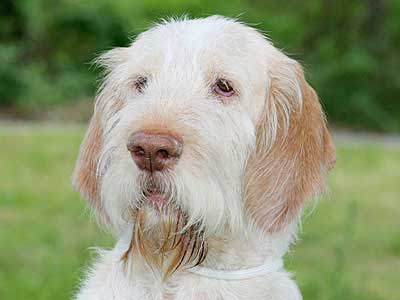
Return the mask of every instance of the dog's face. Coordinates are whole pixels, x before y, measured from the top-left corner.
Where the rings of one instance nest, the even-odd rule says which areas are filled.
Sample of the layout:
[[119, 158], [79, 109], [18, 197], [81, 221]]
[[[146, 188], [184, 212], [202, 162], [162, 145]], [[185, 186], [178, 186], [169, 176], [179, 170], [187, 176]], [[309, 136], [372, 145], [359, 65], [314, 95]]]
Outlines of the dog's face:
[[111, 50], [98, 59], [108, 72], [97, 97], [94, 114], [81, 150], [74, 176], [74, 185], [91, 203], [104, 220], [120, 231], [128, 226], [145, 227], [146, 232], [174, 223], [174, 230], [200, 232], [202, 236], [240, 232], [244, 226], [253, 225], [265, 232], [280, 230], [297, 217], [305, 199], [313, 196], [323, 185], [326, 172], [334, 160], [334, 152], [317, 97], [305, 80], [298, 64], [280, 52], [255, 30], [236, 22], [219, 17], [211, 17], [206, 19], [174, 21], [159, 25], [139, 36], [130, 47]]

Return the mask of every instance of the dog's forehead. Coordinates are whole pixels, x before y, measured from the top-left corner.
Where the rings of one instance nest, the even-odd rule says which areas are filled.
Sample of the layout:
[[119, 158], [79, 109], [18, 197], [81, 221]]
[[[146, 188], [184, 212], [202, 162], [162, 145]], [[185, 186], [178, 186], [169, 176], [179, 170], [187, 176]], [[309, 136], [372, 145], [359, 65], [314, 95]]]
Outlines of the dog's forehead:
[[261, 57], [265, 55], [264, 48], [269, 44], [256, 30], [233, 20], [220, 17], [207, 17], [209, 18], [189, 20], [185, 19], [181, 20], [170, 20], [156, 26], [140, 35], [132, 46], [141, 49], [140, 53], [145, 53], [146, 59], [149, 63], [148, 67], [150, 68], [153, 62], [158, 67], [160, 63], [169, 64], [172, 62], [174, 66], [190, 63], [198, 64], [205, 63], [209, 65], [219, 66], [222, 68], [227, 67], [231, 64], [240, 65], [241, 63], [247, 68], [259, 66]]

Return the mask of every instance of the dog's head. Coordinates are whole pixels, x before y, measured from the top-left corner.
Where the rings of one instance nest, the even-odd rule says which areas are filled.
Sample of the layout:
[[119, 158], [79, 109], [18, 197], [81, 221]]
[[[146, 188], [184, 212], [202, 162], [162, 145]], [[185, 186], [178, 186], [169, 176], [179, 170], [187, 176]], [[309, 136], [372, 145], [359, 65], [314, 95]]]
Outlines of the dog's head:
[[74, 175], [74, 185], [96, 210], [103, 220], [119, 231], [129, 226], [141, 227], [144, 232], [165, 233], [160, 227], [203, 236], [241, 231], [244, 225], [256, 226], [265, 233], [281, 230], [296, 219], [306, 199], [314, 196], [323, 188], [325, 175], [334, 162], [334, 151], [319, 102], [314, 91], [306, 82], [300, 65], [279, 51], [257, 31], [240, 23], [220, 17], [211, 17], [203, 19], [170, 21], [159, 25], [141, 34], [129, 47], [113, 49], [100, 57], [99, 62], [106, 70], [106, 76], [98, 94], [92, 119], [81, 149]]

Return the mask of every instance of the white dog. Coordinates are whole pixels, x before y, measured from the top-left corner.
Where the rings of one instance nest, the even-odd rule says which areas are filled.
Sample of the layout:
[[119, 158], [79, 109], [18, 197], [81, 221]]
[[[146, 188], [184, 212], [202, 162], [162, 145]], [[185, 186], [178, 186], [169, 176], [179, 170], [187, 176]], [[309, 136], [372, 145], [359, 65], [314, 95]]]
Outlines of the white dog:
[[327, 172], [334, 164], [335, 154], [318, 99], [314, 91], [306, 82], [300, 65], [278, 50], [256, 30], [224, 17], [213, 16], [204, 19], [167, 21], [141, 34], [129, 47], [113, 49], [100, 57], [99, 62], [106, 70], [106, 76], [98, 94], [92, 119], [81, 149], [73, 179], [75, 188], [88, 200], [101, 220], [114, 232], [118, 240], [114, 250], [100, 251], [98, 260], [87, 276], [76, 298], [80, 300], [195, 299], [201, 300], [240, 299], [302, 299], [297, 287], [283, 267], [282, 258], [295, 236], [302, 208], [306, 199], [314, 197], [323, 190]]

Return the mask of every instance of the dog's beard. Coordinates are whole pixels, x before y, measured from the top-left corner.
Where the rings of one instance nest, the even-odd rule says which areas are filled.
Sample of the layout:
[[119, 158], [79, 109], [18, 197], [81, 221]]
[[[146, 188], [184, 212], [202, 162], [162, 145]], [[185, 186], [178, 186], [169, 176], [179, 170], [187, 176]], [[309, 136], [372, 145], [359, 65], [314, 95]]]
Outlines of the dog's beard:
[[154, 195], [156, 188], [152, 181], [150, 190], [153, 195], [149, 195], [149, 184], [146, 184], [143, 194], [143, 198], [139, 207], [132, 212], [132, 218], [135, 219], [132, 230], [132, 237], [129, 249], [123, 254], [123, 259], [126, 263], [130, 257], [141, 257], [151, 268], [159, 270], [164, 278], [168, 277], [177, 270], [181, 268], [188, 268], [199, 265], [205, 258], [207, 253], [207, 244], [204, 236], [204, 232], [198, 224], [189, 224], [187, 216], [179, 206], [175, 204], [173, 195], [169, 193], [154, 196], [164, 198], [165, 202], [160, 204], [152, 202], [151, 199]]

